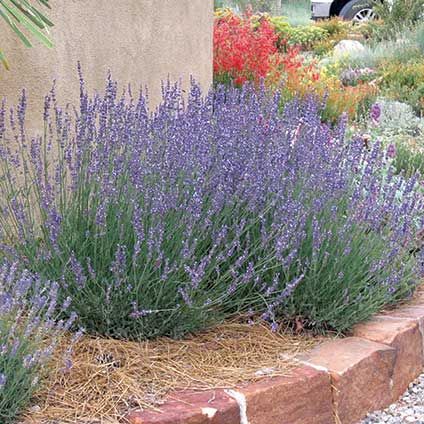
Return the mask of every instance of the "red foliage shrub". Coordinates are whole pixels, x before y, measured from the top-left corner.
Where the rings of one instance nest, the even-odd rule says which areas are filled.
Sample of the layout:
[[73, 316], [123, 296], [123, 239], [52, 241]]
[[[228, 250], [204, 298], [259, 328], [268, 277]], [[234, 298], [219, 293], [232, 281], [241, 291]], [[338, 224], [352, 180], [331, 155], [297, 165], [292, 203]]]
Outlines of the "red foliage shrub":
[[235, 84], [240, 85], [247, 81], [259, 82], [261, 78], [266, 78], [271, 70], [279, 66], [279, 56], [277, 46], [278, 37], [275, 32], [273, 26], [265, 19], [261, 19], [257, 25], [253, 25], [249, 15], [242, 18], [231, 13], [227, 13], [215, 19], [214, 28], [214, 69], [215, 81], [224, 82], [234, 81]]

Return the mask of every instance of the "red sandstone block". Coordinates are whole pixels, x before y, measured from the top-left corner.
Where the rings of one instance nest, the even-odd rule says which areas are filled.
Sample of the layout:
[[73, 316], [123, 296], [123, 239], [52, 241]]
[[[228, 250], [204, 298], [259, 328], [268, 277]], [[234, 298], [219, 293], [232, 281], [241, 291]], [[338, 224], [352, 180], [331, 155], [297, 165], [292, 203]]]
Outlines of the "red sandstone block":
[[397, 400], [407, 388], [410, 382], [414, 380], [422, 372], [423, 362], [423, 340], [417, 320], [404, 317], [395, 317], [391, 315], [385, 316], [380, 315], [374, 317], [370, 320], [354, 327], [353, 332], [354, 336], [360, 337], [380, 343], [388, 345], [396, 349], [396, 357], [393, 375], [392, 379], [393, 383], [392, 391], [393, 395], [393, 400]]
[[420, 330], [423, 335], [423, 343], [424, 341], [424, 305], [415, 304], [411, 304], [394, 309], [395, 310], [388, 311], [383, 314], [384, 316], [395, 317], [407, 318], [416, 320], [418, 322]]
[[386, 311], [381, 315], [385, 316], [394, 317], [400, 317], [414, 319], [418, 321], [424, 323], [424, 305], [416, 304], [409, 304], [392, 310]]
[[247, 416], [249, 424], [330, 424], [334, 423], [331, 387], [328, 373], [305, 366], [294, 370], [287, 376], [268, 379], [251, 384], [239, 391], [245, 396], [247, 407]]
[[345, 424], [355, 423], [369, 412], [388, 406], [392, 401], [391, 381], [395, 364], [396, 350], [386, 345], [355, 337], [350, 337], [325, 343], [315, 348], [308, 354], [300, 355], [298, 359], [321, 369], [326, 369], [330, 372], [333, 389], [334, 410], [338, 423]]
[[192, 393], [180, 393], [172, 395], [174, 399], [167, 402], [160, 408], [162, 412], [148, 411], [134, 411], [126, 418], [130, 424], [241, 424], [243, 414], [250, 424], [330, 424], [334, 423], [330, 379], [328, 373], [304, 366], [293, 370], [288, 376], [265, 379], [227, 392], [221, 390]]
[[184, 392], [171, 394], [168, 401], [160, 408], [160, 412], [152, 411], [148, 410], [144, 411], [132, 411], [126, 418], [129, 424], [240, 424], [239, 406], [236, 401], [222, 390], [213, 390], [202, 392]]

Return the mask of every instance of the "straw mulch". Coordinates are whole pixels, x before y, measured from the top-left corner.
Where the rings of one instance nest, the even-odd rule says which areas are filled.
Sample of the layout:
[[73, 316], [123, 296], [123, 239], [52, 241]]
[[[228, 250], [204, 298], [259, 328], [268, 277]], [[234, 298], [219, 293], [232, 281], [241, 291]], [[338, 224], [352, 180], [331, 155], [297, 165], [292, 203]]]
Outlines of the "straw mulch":
[[281, 331], [272, 332], [268, 326], [262, 323], [249, 324], [232, 321], [182, 340], [161, 339], [153, 341], [139, 342], [118, 341], [111, 339], [84, 337], [75, 346], [72, 370], [63, 374], [63, 357], [59, 352], [55, 362], [55, 370], [43, 389], [36, 395], [35, 404], [26, 415], [25, 423], [61, 424], [66, 423], [117, 423], [131, 408], [157, 408], [170, 391], [184, 389], [195, 389], [226, 388], [268, 376], [283, 375], [296, 365], [293, 358], [297, 353], [310, 349], [323, 339]]

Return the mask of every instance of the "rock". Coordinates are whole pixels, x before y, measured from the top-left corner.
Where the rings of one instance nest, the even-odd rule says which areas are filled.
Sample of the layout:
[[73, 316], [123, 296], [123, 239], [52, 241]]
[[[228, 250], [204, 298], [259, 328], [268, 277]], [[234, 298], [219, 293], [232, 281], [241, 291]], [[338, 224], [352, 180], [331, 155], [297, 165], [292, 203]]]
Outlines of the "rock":
[[[252, 424], [270, 424], [279, 423], [302, 424], [328, 424], [333, 422], [333, 406], [331, 400], [331, 387], [329, 373], [306, 366], [292, 370], [290, 376], [278, 377], [260, 381], [238, 390], [245, 396], [248, 422]], [[279, 407], [275, 408], [276, 403]]]
[[[390, 316], [397, 317], [415, 319], [418, 323], [420, 330], [423, 335], [423, 361], [424, 359], [424, 306], [419, 304], [412, 304], [407, 306], [398, 308], [390, 313]], [[413, 383], [410, 384], [413, 385]], [[424, 362], [423, 365], [424, 367]]]
[[325, 343], [315, 348], [307, 354], [299, 356], [299, 360], [316, 367], [328, 369], [331, 376], [331, 382], [334, 389], [334, 408], [340, 422], [344, 424], [351, 424], [355, 423], [370, 411], [389, 406], [393, 400], [391, 390], [391, 379], [395, 364], [396, 350], [389, 346], [355, 337], [347, 338]]
[[242, 423], [261, 424], [281, 423], [300, 424], [326, 424], [333, 423], [333, 409], [329, 373], [305, 366], [292, 370], [288, 376], [266, 378], [254, 383], [228, 390], [217, 389], [212, 391], [177, 393], [171, 394], [170, 399], [160, 407], [160, 412], [147, 410], [133, 411], [125, 418], [129, 424], [238, 424]]
[[[406, 416], [404, 419], [405, 423], [416, 423], [416, 421], [415, 417], [410, 415], [411, 416]], [[409, 413], [413, 412], [408, 410], [407, 412]]]
[[396, 317], [377, 316], [368, 321], [357, 325], [353, 329], [353, 335], [380, 343], [388, 345], [396, 349], [397, 353], [393, 375], [392, 396], [393, 401], [397, 400], [408, 388], [410, 382], [419, 376], [422, 371], [423, 361], [423, 341], [419, 326], [419, 322], [415, 319], [410, 318]]
[[376, 411], [368, 415], [360, 424], [378, 424], [382, 423], [395, 424], [411, 423], [418, 424], [424, 424], [424, 374], [421, 374], [414, 382], [409, 385], [409, 389], [399, 401], [400, 402], [390, 405], [390, 407], [383, 411]]
[[239, 407], [234, 399], [229, 396], [222, 390], [217, 390], [212, 393], [206, 392], [189, 392], [175, 394], [170, 400], [160, 407], [160, 412], [147, 410], [143, 411], [133, 411], [126, 417], [126, 421], [130, 424], [232, 424], [236, 424], [240, 422], [240, 414]]
[[337, 58], [341, 57], [350, 56], [354, 54], [357, 54], [362, 53], [366, 51], [366, 49], [363, 45], [363, 44], [356, 40], [341, 40], [334, 48], [333, 52], [333, 56]]

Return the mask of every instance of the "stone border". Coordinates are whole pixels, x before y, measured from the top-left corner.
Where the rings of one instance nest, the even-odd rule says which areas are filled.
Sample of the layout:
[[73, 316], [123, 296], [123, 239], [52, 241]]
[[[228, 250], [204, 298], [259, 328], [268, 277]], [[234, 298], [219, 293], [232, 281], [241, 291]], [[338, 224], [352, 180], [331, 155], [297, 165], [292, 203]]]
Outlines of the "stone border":
[[368, 321], [354, 326], [352, 336], [323, 343], [307, 353], [295, 357], [299, 364], [288, 376], [269, 378], [231, 390], [211, 390], [200, 392], [179, 392], [170, 394], [165, 404], [160, 407], [160, 411], [133, 411], [126, 417], [128, 424], [355, 424], [369, 412], [387, 407], [401, 396], [411, 382], [422, 372], [424, 364], [424, 295], [420, 293], [413, 303], [377, 315]]

